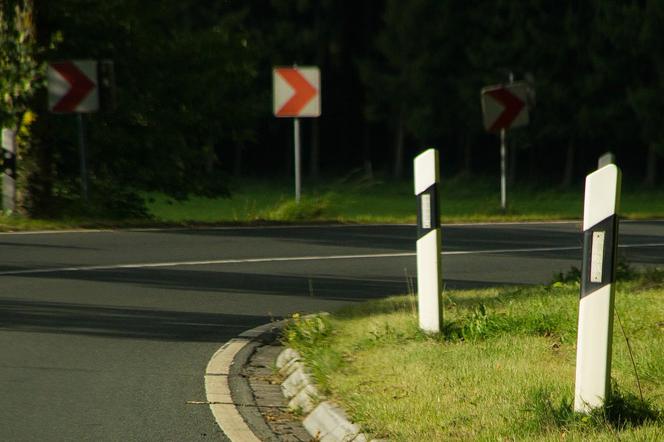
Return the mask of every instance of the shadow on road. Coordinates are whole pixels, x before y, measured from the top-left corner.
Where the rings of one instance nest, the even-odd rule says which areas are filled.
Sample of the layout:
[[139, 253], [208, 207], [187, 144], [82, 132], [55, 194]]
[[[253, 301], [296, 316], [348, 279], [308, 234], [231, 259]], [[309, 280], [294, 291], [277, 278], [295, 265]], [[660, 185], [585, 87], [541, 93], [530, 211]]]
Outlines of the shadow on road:
[[148, 231], [144, 232], [160, 235], [181, 235], [197, 237], [206, 236], [219, 240], [226, 238], [248, 238], [269, 241], [281, 241], [312, 245], [337, 246], [352, 248], [380, 249], [406, 251], [414, 251], [417, 235], [415, 226], [405, 225], [373, 226], [369, 225], [346, 225], [342, 226], [317, 226], [301, 227], [293, 226], [289, 227], [283, 226], [279, 227], [269, 226], [254, 228], [205, 229], [180, 229]]
[[86, 335], [119, 338], [167, 340], [177, 341], [222, 342], [236, 336], [248, 328], [270, 322], [271, 318], [263, 316], [255, 316], [201, 313], [103, 306], [95, 306], [79, 304], [3, 299], [0, 302], [0, 330], [5, 331], [37, 332]]
[[[308, 276], [304, 275], [285, 275], [266, 273], [171, 269], [141, 268], [85, 271], [69, 271], [16, 275], [12, 277], [26, 277], [32, 279], [70, 280], [126, 284], [147, 288], [185, 292], [197, 291], [224, 294], [278, 295], [283, 296], [309, 297], [328, 300], [349, 301], [377, 298], [408, 293], [409, 285], [405, 275], [377, 278], [353, 276], [325, 275]], [[507, 284], [494, 281], [445, 279], [446, 286], [451, 289], [472, 288]], [[412, 284], [416, 283], [416, 278], [412, 275]], [[511, 285], [519, 282], [506, 282]]]

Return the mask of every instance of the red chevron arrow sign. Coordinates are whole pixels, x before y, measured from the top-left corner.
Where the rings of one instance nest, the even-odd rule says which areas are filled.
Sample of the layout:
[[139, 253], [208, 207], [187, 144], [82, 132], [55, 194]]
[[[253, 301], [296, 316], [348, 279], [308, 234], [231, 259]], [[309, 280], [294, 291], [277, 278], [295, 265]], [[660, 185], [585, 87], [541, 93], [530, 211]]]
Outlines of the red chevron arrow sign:
[[320, 91], [320, 70], [316, 67], [278, 67], [273, 69], [273, 111], [275, 116], [280, 117], [317, 117], [321, 114]]
[[49, 111], [56, 113], [81, 113], [96, 112], [99, 108], [99, 103], [97, 83], [97, 62], [90, 60], [80, 60], [78, 61], [66, 61], [50, 63], [47, 70], [47, 75], [49, 99]]
[[484, 124], [485, 129], [490, 132], [497, 132], [503, 129], [509, 129], [521, 126], [527, 125], [529, 121], [529, 117], [527, 104], [528, 86], [525, 82], [520, 82], [507, 85], [501, 85], [485, 87], [481, 92]]

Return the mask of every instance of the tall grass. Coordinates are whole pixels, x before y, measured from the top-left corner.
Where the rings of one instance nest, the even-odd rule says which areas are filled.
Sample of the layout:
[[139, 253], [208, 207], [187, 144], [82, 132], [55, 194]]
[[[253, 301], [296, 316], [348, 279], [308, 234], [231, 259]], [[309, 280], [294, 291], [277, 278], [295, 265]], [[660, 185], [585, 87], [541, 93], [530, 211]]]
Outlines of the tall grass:
[[[385, 299], [343, 309], [325, 320], [325, 328], [313, 339], [286, 340], [302, 352], [325, 391], [345, 407], [353, 418], [375, 437], [388, 437], [393, 440], [664, 440], [664, 297], [664, 271], [632, 272], [628, 280], [618, 283], [616, 306], [633, 349], [635, 365], [631, 360], [625, 339], [618, 327], [614, 330], [613, 394], [603, 407], [587, 416], [574, 413], [572, 407], [579, 284], [575, 281], [557, 281], [549, 286], [489, 289], [446, 292], [445, 326], [441, 334], [432, 336], [419, 332], [412, 295]], [[638, 371], [643, 399], [634, 372], [635, 366]], [[287, 330], [297, 330], [301, 325], [294, 322]]]

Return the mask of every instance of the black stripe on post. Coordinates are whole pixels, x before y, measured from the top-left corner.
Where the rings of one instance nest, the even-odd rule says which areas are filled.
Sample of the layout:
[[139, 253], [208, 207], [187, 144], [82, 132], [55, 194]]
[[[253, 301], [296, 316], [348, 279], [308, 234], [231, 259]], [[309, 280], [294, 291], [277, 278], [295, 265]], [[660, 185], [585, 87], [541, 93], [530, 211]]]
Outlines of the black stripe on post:
[[437, 184], [433, 184], [428, 188], [417, 196], [418, 212], [417, 210], [418, 240], [433, 230], [439, 228], [440, 223], [439, 210], [438, 193]]
[[3, 172], [12, 178], [16, 178], [16, 154], [8, 150], [3, 149]]
[[[617, 249], [618, 218], [615, 214], [598, 223], [584, 232], [584, 239], [581, 288], [580, 299], [589, 295], [605, 286], [615, 282], [615, 273]], [[597, 261], [601, 259], [601, 264]]]

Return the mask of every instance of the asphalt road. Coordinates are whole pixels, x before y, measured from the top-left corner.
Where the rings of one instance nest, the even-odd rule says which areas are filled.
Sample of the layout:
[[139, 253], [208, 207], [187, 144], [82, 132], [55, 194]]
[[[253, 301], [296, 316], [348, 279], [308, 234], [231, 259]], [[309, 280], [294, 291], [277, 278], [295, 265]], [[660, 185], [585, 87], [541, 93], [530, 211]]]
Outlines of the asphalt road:
[[[220, 345], [244, 330], [293, 313], [332, 310], [350, 302], [407, 292], [407, 278], [415, 275], [415, 226], [323, 226], [184, 230], [146, 230], [23, 234], [0, 234], [0, 441], [224, 440], [206, 405], [190, 405], [186, 401], [204, 401], [203, 373], [208, 360]], [[521, 224], [445, 226], [443, 236], [445, 282], [448, 289], [487, 285], [545, 283], [556, 273], [580, 265], [581, 239], [579, 223]], [[621, 254], [634, 265], [664, 264], [664, 222], [632, 222], [621, 224]]]

